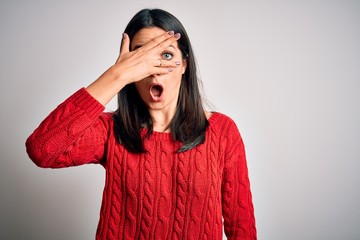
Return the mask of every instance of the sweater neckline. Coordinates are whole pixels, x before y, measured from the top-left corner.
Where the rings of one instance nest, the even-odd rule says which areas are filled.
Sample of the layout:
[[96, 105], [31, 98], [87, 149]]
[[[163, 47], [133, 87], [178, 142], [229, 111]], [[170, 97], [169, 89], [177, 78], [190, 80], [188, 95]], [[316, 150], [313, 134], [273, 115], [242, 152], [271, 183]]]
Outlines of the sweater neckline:
[[[153, 131], [151, 135], [150, 135], [148, 139], [151, 140], [172, 140], [172, 137], [171, 132], [165, 132]], [[212, 112], [212, 113], [208, 120], [209, 124], [209, 128], [210, 127], [216, 122], [220, 115], [218, 112]], [[146, 130], [144, 127], [141, 132], [142, 135], [144, 136], [146, 134]]]

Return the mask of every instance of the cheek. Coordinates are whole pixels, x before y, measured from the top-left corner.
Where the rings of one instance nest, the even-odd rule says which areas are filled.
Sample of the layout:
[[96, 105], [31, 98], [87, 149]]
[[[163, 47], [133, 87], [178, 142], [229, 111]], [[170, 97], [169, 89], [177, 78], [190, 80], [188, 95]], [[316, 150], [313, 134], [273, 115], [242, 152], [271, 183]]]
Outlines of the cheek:
[[175, 68], [174, 67], [174, 71], [170, 74], [172, 74], [174, 78], [181, 78], [183, 74], [184, 74], [186, 70], [186, 66], [182, 64], [182, 65]]
[[145, 83], [144, 85], [144, 81], [139, 81], [141, 82], [137, 82], [136, 81], [135, 86], [137, 90], [141, 97], [147, 90], [147, 87]]
[[174, 85], [180, 85], [184, 72], [185, 74], [186, 67], [183, 65], [180, 66], [176, 68], [175, 69], [171, 74], [172, 74], [172, 81]]
[[180, 69], [175, 73], [174, 71], [172, 78], [170, 79], [169, 80], [167, 84], [168, 85], [168, 89], [172, 92], [175, 92], [179, 90], [181, 84], [182, 78], [182, 74]]

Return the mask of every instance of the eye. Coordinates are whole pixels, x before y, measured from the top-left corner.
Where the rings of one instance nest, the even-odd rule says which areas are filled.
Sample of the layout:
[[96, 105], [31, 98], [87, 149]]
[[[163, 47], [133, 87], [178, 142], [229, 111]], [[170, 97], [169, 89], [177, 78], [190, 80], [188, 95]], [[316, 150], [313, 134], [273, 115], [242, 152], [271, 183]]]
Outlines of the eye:
[[174, 56], [170, 53], [163, 53], [162, 55], [163, 59], [167, 60], [171, 60], [173, 57]]

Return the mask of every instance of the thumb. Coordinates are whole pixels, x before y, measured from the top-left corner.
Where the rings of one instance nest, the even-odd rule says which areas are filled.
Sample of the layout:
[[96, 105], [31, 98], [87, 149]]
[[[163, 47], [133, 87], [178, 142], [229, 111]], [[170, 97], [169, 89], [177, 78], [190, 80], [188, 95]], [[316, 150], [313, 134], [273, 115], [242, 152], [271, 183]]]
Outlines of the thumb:
[[129, 52], [130, 42], [128, 35], [125, 33], [123, 33], [123, 37], [121, 43], [120, 53], [118, 58], [116, 62], [118, 62], [120, 58], [121, 55], [125, 53]]
[[129, 52], [130, 43], [129, 36], [125, 33], [123, 33], [123, 37], [121, 45], [120, 53], [124, 53]]

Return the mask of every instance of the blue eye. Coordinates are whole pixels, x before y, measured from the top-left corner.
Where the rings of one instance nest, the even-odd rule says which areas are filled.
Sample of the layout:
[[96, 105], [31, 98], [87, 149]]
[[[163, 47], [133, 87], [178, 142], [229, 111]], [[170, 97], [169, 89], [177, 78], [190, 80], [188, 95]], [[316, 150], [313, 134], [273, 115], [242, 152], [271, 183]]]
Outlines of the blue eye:
[[174, 56], [170, 53], [165, 53], [161, 56], [166, 60], [171, 60], [173, 57]]

